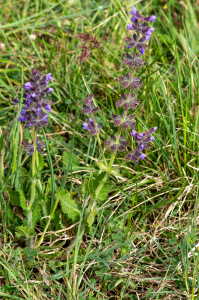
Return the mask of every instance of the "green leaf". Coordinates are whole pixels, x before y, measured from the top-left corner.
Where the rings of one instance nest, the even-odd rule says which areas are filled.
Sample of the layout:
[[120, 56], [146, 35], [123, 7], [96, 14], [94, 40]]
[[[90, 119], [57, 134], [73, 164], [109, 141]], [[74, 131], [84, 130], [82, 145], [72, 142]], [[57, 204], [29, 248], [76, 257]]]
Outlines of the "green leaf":
[[14, 192], [11, 188], [7, 187], [6, 190], [7, 193], [9, 194], [11, 203], [12, 203], [12, 205], [16, 206], [20, 206], [20, 196], [19, 192], [15, 191]]
[[19, 192], [20, 196], [20, 206], [21, 206], [23, 210], [27, 210], [26, 199], [23, 191], [22, 188]]
[[[67, 166], [69, 165], [70, 153], [71, 152], [65, 151], [63, 154], [63, 161]], [[80, 162], [78, 158], [73, 154], [72, 155], [72, 170], [74, 167], [78, 167], [80, 164]]]
[[98, 211], [98, 209], [96, 208], [92, 210], [88, 216], [86, 220], [89, 230], [89, 233], [91, 231], [93, 222], [94, 222], [95, 217]]
[[66, 215], [67, 213], [68, 218], [70, 218], [73, 222], [77, 222], [79, 220], [81, 212], [81, 208], [79, 204], [76, 200], [72, 200], [72, 198], [70, 194], [67, 190], [63, 190], [59, 195], [62, 210]]
[[32, 227], [34, 228], [38, 220], [41, 219], [41, 209], [40, 205], [34, 206], [33, 204], [31, 211], [32, 209]]
[[58, 230], [66, 228], [63, 226], [62, 220], [62, 216], [61, 211], [60, 209], [56, 211], [52, 219], [53, 221], [54, 226], [55, 224], [55, 230]]
[[51, 190], [51, 181], [52, 183], [51, 178], [48, 178], [47, 184], [46, 185], [45, 196], [47, 196]]
[[35, 235], [35, 233], [33, 229], [31, 228], [26, 227], [28, 226], [17, 226], [15, 230], [15, 234], [17, 239], [21, 238], [28, 237]]
[[83, 195], [87, 195], [88, 193], [88, 186], [89, 182], [85, 177], [82, 188], [82, 193]]
[[39, 162], [38, 169], [40, 171], [42, 171], [44, 167], [44, 159], [42, 154], [38, 153]]
[[[106, 181], [108, 182], [104, 184], [98, 195], [97, 199], [101, 200], [102, 201], [108, 198], [109, 190], [109, 183], [108, 185], [109, 180]], [[93, 182], [93, 186], [94, 190], [96, 190], [99, 184], [103, 180], [105, 173], [104, 171], [103, 173], [99, 174], [95, 180]]]

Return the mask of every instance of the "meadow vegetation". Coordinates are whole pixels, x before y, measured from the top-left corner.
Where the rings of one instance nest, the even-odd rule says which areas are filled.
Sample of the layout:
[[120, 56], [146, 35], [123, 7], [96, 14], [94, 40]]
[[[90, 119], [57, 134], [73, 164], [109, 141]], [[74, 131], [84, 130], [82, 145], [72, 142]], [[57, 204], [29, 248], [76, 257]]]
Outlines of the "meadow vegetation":
[[[199, 127], [199, 68], [198, 1], [154, 0], [150, 1], [108, 0], [90, 1], [86, 0], [18, 1], [1, 2], [0, 51], [0, 271], [0, 300], [19, 299], [35, 300], [54, 299], [59, 300], [146, 299], [199, 299], [198, 247], [199, 163]], [[110, 146], [110, 134], [115, 135], [114, 121], [110, 116], [121, 114], [122, 110], [116, 103], [124, 92], [118, 78], [126, 75], [128, 69], [122, 65], [128, 47], [124, 41], [129, 32], [126, 25], [130, 23], [132, 5], [144, 16], [156, 15], [156, 22], [148, 25], [155, 28], [143, 57], [146, 63], [136, 74], [142, 81], [142, 88], [137, 91], [139, 102], [134, 113], [137, 123], [135, 132], [146, 132], [151, 128], [156, 128], [150, 149], [142, 152], [147, 155], [137, 163], [125, 160], [126, 152], [121, 151], [116, 155], [106, 178], [107, 165], [114, 156], [106, 146]], [[36, 112], [40, 117], [43, 107], [48, 113], [48, 127], [45, 127], [46, 115], [37, 132], [24, 125], [23, 102], [24, 84], [29, 82], [32, 68], [40, 71], [43, 76], [47, 74], [48, 92], [52, 102], [46, 102]], [[90, 94], [96, 109], [95, 120], [89, 120], [90, 115], [84, 115]], [[135, 134], [125, 130], [124, 137], [135, 145]], [[88, 48], [82, 43], [81, 34], [88, 34], [91, 38]], [[28, 142], [36, 147], [36, 134], [40, 142], [37, 146], [40, 151], [35, 153]], [[92, 130], [96, 130], [95, 123], [103, 125], [92, 137]], [[93, 123], [94, 129], [86, 130]]]

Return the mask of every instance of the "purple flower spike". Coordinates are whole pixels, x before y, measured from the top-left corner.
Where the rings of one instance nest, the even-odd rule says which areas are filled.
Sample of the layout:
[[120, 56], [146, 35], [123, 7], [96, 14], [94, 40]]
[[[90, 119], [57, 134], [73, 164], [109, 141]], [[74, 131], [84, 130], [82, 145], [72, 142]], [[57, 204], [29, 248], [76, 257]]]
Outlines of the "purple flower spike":
[[30, 84], [32, 83], [28, 82], [24, 85], [25, 87], [25, 89], [30, 90], [31, 90], [32, 85]]
[[155, 22], [156, 17], [157, 16], [153, 15], [151, 17], [150, 15], [149, 21], [154, 22]]

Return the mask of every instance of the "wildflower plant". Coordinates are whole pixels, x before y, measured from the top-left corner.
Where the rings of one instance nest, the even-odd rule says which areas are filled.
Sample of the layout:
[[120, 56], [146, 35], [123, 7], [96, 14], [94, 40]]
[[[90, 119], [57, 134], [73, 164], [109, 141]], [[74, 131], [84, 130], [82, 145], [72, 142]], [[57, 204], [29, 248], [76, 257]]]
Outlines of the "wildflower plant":
[[[127, 44], [127, 48], [131, 53], [127, 52], [125, 58], [122, 62], [122, 65], [129, 68], [129, 72], [124, 77], [120, 76], [119, 79], [119, 83], [121, 83], [122, 89], [127, 91], [121, 94], [121, 99], [116, 101], [116, 108], [120, 107], [123, 108], [123, 113], [119, 115], [112, 113], [111, 117], [114, 123], [114, 127], [118, 129], [117, 133], [115, 135], [111, 134], [110, 139], [104, 142], [104, 145], [112, 152], [109, 165], [105, 157], [104, 152], [100, 138], [100, 129], [102, 128], [102, 124], [97, 124], [95, 114], [99, 109], [98, 107], [94, 107], [93, 94], [90, 94], [87, 99], [84, 99], [84, 103], [88, 105], [83, 105], [83, 112], [89, 116], [89, 120], [88, 123], [83, 123], [83, 129], [89, 132], [92, 138], [96, 134], [98, 141], [103, 161], [99, 163], [101, 170], [105, 171], [104, 177], [100, 182], [91, 201], [90, 206], [91, 211], [95, 207], [96, 201], [99, 197], [101, 191], [106, 183], [109, 175], [116, 169], [112, 167], [118, 152], [126, 152], [125, 157], [125, 162], [134, 161], [137, 165], [140, 159], [144, 161], [146, 155], [143, 151], [150, 148], [150, 143], [154, 138], [151, 134], [158, 128], [154, 127], [143, 133], [139, 133], [135, 131], [136, 121], [135, 116], [135, 112], [141, 102], [137, 97], [138, 90], [142, 88], [142, 83], [141, 78], [135, 76], [135, 71], [140, 70], [147, 63], [139, 56], [144, 54], [148, 46], [147, 42], [150, 40], [150, 37], [155, 28], [147, 25], [147, 22], [155, 22], [156, 16], [152, 15], [152, 16], [145, 17], [140, 14], [134, 6], [130, 12], [131, 16], [131, 23], [126, 26], [129, 33], [132, 33], [132, 37], [128, 37], [124, 40]], [[133, 138], [130, 140], [125, 140], [124, 135], [128, 130]], [[137, 146], [133, 147], [136, 142]], [[135, 143], [132, 142], [133, 139]]]
[[[137, 91], [142, 88], [142, 83], [141, 78], [135, 75], [135, 70], [140, 70], [147, 63], [139, 56], [144, 54], [148, 45], [146, 44], [155, 28], [147, 26], [147, 22], [155, 22], [155, 16], [143, 17], [134, 6], [130, 13], [132, 16], [131, 23], [126, 26], [128, 30], [133, 33], [133, 38], [127, 37], [125, 40], [129, 50], [121, 64], [128, 68], [129, 72], [124, 76], [119, 76], [119, 82], [125, 91], [121, 94], [121, 98], [116, 101], [116, 108], [121, 108], [123, 111], [121, 115], [113, 113], [111, 115], [116, 133], [111, 135], [104, 143], [101, 142], [100, 133], [103, 124], [96, 121], [96, 114], [100, 109], [95, 106], [92, 92], [84, 101], [82, 112], [86, 115], [88, 121], [83, 123], [83, 129], [92, 137], [96, 136], [99, 146], [103, 162], [99, 161], [99, 167], [103, 172], [95, 179], [85, 180], [83, 187], [83, 194], [89, 193], [91, 199], [87, 208], [83, 207], [72, 199], [70, 194], [64, 187], [65, 185], [64, 180], [55, 195], [56, 202], [51, 201], [51, 206], [50, 217], [47, 213], [43, 216], [48, 218], [43, 233], [37, 245], [39, 247], [49, 226], [59, 202], [64, 213], [74, 222], [82, 220], [81, 227], [71, 244], [71, 249], [87, 227], [90, 229], [97, 211], [96, 205], [98, 199], [102, 199], [102, 192], [111, 173], [115, 173], [113, 166], [117, 153], [124, 154], [124, 163], [132, 161], [138, 164], [139, 160], [145, 159], [146, 155], [143, 151], [150, 148], [150, 143], [154, 137], [150, 135], [156, 130], [156, 127], [150, 128], [147, 132], [139, 133], [135, 130], [136, 122], [135, 113], [141, 101], [137, 97]], [[38, 134], [42, 127], [48, 126], [48, 114], [51, 109], [52, 102], [47, 96], [54, 90], [48, 87], [49, 82], [53, 79], [50, 73], [43, 77], [40, 72], [32, 68], [30, 81], [23, 85], [24, 92], [23, 97], [23, 102], [24, 106], [21, 111], [17, 121], [21, 122], [32, 131], [32, 142], [23, 141], [24, 150], [27, 151], [32, 158], [32, 179], [30, 197], [30, 201], [26, 201], [24, 195], [21, 195], [24, 213], [27, 218], [24, 229], [28, 232], [27, 237], [28, 245], [31, 246], [34, 234], [35, 219], [40, 218], [36, 205], [38, 199], [42, 199], [45, 190], [37, 174], [37, 170], [39, 167], [39, 155], [44, 154], [44, 148], [48, 145], [45, 137], [45, 143], [39, 139]], [[80, 64], [87, 56], [87, 44], [92, 44], [92, 48], [96, 48], [100, 45], [96, 40], [88, 35], [80, 34], [78, 37], [82, 42], [83, 55], [78, 59]], [[106, 149], [111, 152], [111, 157], [108, 163], [105, 154]], [[45, 200], [41, 202], [43, 211], [47, 211]], [[72, 158], [72, 153], [71, 151], [68, 168], [66, 176], [67, 176]], [[131, 139], [126, 140], [124, 136], [131, 136]], [[18, 99], [14, 99], [14, 104], [18, 104]], [[52, 188], [51, 195], [55, 192]]]
[[[32, 158], [32, 183], [31, 190], [30, 201], [26, 202], [27, 206], [23, 205], [24, 213], [27, 217], [26, 225], [23, 229], [27, 227], [27, 243], [31, 248], [32, 246], [34, 230], [34, 218], [37, 212], [39, 217], [39, 212], [33, 208], [34, 203], [36, 198], [36, 186], [40, 186], [39, 187], [42, 192], [42, 186], [40, 181], [37, 177], [36, 170], [39, 166], [39, 159], [38, 152], [43, 155], [45, 146], [45, 142], [39, 141], [38, 133], [41, 127], [48, 127], [48, 114], [51, 109], [52, 101], [46, 97], [54, 90], [48, 87], [49, 81], [53, 79], [50, 73], [43, 77], [41, 73], [37, 69], [32, 68], [31, 72], [30, 81], [26, 83], [22, 86], [24, 90], [23, 99], [23, 107], [18, 118], [18, 121], [21, 122], [32, 131], [32, 140], [30, 143], [26, 141], [22, 141], [23, 146], [25, 151], [27, 151]], [[19, 102], [17, 98], [14, 101], [15, 104]], [[21, 195], [21, 198], [25, 199], [25, 195]], [[20, 231], [20, 228], [17, 229]]]

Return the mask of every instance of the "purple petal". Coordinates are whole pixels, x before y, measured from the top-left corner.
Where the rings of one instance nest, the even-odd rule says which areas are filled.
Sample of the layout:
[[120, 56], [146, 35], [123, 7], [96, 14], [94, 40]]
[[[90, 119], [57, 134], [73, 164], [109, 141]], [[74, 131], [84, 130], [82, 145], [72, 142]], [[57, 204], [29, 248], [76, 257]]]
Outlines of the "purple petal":
[[46, 111], [49, 113], [50, 113], [51, 107], [48, 103], [45, 107]]
[[139, 139], [143, 138], [143, 133], [141, 133], [137, 135], [137, 139]]
[[144, 148], [144, 144], [142, 142], [139, 147], [139, 151], [142, 151]]
[[31, 99], [31, 94], [27, 93], [26, 98], [27, 99], [26, 104], [28, 100], [29, 102]]
[[38, 107], [36, 111], [38, 116], [41, 114], [41, 108]]
[[16, 97], [14, 100], [14, 104], [20, 103], [19, 102], [19, 101]]
[[46, 76], [46, 80], [48, 81], [53, 79], [53, 76], [52, 78], [51, 73], [48, 73]]
[[30, 82], [28, 82], [25, 84], [25, 88], [28, 90], [30, 90], [32, 86]]
[[83, 129], [86, 130], [88, 129], [88, 124], [87, 123], [83, 123]]
[[136, 7], [133, 6], [132, 9], [132, 11], [130, 11], [130, 15], [131, 14], [135, 15], [137, 11]]
[[133, 23], [136, 19], [136, 16], [134, 14], [133, 17], [132, 16], [131, 20]]
[[18, 121], [26, 121], [27, 119], [27, 118], [23, 116], [19, 116], [18, 119]]
[[154, 140], [154, 136], [151, 136], [150, 139], [150, 141]]
[[89, 120], [88, 124], [90, 125], [92, 123], [92, 119], [90, 117]]
[[149, 31], [153, 32], [155, 29], [154, 27], [150, 27]]
[[49, 88], [48, 91], [48, 93], [52, 92], [54, 89], [53, 88]]
[[132, 132], [130, 133], [134, 138], [136, 134], [136, 133], [135, 129], [134, 131], [133, 129]]
[[141, 48], [139, 50], [142, 55], [144, 55], [144, 50], [145, 49]]
[[24, 109], [22, 109], [20, 113], [23, 117], [24, 116], [26, 115], [26, 110]]
[[133, 28], [132, 29], [132, 24], [127, 24], [127, 30], [132, 30]]
[[152, 32], [149, 30], [144, 34], [147, 36], [151, 36]]
[[145, 159], [146, 155], [143, 153], [142, 152], [139, 158], [143, 160]]
[[155, 22], [156, 17], [157, 16], [154, 15], [150, 16], [150, 17], [149, 21], [154, 22]]
[[33, 99], [34, 98], [36, 97], [36, 93], [34, 92], [32, 95]]
[[150, 40], [150, 36], [146, 36], [146, 39], [144, 40], [149, 41]]

